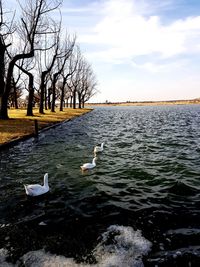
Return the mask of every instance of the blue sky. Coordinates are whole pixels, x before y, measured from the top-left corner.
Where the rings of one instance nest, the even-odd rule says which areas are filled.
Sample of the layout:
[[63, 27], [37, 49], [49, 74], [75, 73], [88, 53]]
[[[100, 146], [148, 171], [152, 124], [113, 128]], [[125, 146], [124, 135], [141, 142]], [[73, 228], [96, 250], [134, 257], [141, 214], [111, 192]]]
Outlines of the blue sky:
[[70, 32], [76, 32], [82, 50], [88, 60], [92, 65], [98, 80], [100, 93], [91, 100], [101, 102], [106, 100], [111, 101], [132, 101], [157, 100], [190, 99], [200, 97], [200, 0], [194, 0], [99, 0], [97, 1], [65, 0], [62, 9], [63, 21]]
[[[99, 93], [91, 100], [96, 102], [113, 101], [135, 101], [158, 100], [191, 99], [200, 97], [200, 0], [84, 0], [63, 0], [63, 4], [61, 10], [63, 23], [70, 33], [76, 33], [79, 44], [83, 53], [87, 59], [92, 65], [97, 77]], [[16, 0], [8, 0], [7, 5], [15, 6]], [[55, 12], [51, 15], [56, 18], [57, 14]]]

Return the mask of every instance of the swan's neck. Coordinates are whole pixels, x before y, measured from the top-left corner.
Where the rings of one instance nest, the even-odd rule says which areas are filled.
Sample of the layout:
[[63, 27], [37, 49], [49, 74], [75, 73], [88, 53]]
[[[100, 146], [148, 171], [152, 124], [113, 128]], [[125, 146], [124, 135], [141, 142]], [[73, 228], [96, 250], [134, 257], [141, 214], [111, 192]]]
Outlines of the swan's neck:
[[103, 149], [104, 142], [103, 144], [102, 142], [101, 147]]
[[93, 162], [92, 162], [95, 166], [96, 162], [96, 158], [93, 158]]
[[47, 173], [44, 177], [44, 186], [47, 187], [48, 185], [48, 177]]

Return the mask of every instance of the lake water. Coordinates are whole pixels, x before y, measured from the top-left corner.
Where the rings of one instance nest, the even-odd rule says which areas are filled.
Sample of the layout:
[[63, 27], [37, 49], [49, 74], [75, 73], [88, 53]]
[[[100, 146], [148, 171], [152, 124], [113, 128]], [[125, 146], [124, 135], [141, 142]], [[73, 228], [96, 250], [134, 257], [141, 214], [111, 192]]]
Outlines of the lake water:
[[[182, 106], [111, 107], [96, 108], [91, 112], [43, 133], [39, 136], [38, 140], [31, 139], [0, 153], [0, 247], [7, 250], [12, 263], [22, 257], [28, 266], [39, 266], [40, 262], [49, 260], [55, 266], [60, 262], [62, 266], [103, 266], [107, 267], [158, 266], [200, 266], [200, 105], [195, 105]], [[49, 174], [50, 193], [36, 198], [27, 198], [22, 184], [37, 183], [42, 183], [45, 171]], [[93, 157], [93, 149], [95, 145], [105, 141], [104, 151], [97, 156], [97, 166], [91, 171], [82, 173], [80, 167], [82, 163], [91, 162]], [[3, 257], [4, 250], [0, 250], [0, 263]], [[61, 257], [52, 256], [56, 254]]]

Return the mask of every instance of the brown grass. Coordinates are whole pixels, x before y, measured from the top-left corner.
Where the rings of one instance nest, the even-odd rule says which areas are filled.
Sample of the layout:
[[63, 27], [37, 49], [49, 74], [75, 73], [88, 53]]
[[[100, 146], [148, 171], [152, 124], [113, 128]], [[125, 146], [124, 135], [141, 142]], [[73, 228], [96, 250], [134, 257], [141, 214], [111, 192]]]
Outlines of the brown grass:
[[24, 109], [9, 109], [8, 113], [10, 119], [8, 120], [0, 120], [0, 144], [3, 144], [13, 140], [16, 140], [27, 135], [34, 133], [35, 129], [34, 123], [34, 119], [38, 121], [38, 126], [39, 130], [45, 127], [76, 117], [88, 112], [92, 110], [90, 109], [75, 109], [67, 108], [62, 112], [58, 111], [57, 109], [55, 113], [53, 113], [49, 111], [45, 111], [45, 114], [39, 114], [37, 110], [35, 110], [34, 115], [35, 116], [26, 116], [26, 110]]

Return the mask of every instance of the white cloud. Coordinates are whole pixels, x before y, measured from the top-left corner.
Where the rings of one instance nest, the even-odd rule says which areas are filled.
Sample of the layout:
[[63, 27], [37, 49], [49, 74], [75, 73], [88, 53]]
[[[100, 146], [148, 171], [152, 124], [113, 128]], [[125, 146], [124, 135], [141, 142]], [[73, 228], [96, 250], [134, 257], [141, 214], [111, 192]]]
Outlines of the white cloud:
[[159, 53], [162, 58], [168, 58], [179, 55], [190, 53], [195, 51], [199, 51], [200, 35], [200, 16], [196, 17], [191, 17], [184, 19], [175, 21], [167, 25], [162, 24], [159, 16], [143, 16], [140, 9], [140, 13], [137, 8], [137, 1], [126, 0], [122, 1], [116, 0], [105, 1], [103, 11], [100, 11], [103, 15], [101, 19], [92, 29], [92, 33], [82, 35], [78, 38], [80, 42], [91, 44], [100, 44], [108, 47], [91, 53], [91, 57], [102, 61], [104, 60], [114, 62], [118, 62], [121, 60], [126, 60], [139, 55], [147, 55], [153, 53]]
[[81, 14], [82, 13], [89, 12], [93, 11], [93, 8], [88, 6], [87, 7], [83, 7], [77, 8], [78, 7], [74, 8], [70, 7], [62, 8], [62, 14], [66, 13], [67, 14], [71, 14], [71, 13], [75, 14], [77, 13]]
[[[184, 7], [185, 0], [167, 0], [163, 1], [153, 0], [96, 0], [88, 1], [84, 6], [83, 4], [75, 6], [75, 1], [71, 1], [71, 9], [67, 10], [65, 20], [69, 23], [65, 24], [77, 32], [78, 37], [78, 41], [85, 52], [85, 56], [92, 64], [99, 82], [98, 89], [102, 92], [94, 97], [94, 101], [105, 101], [106, 99], [111, 101], [144, 100], [157, 100], [180, 99], [194, 98], [199, 97], [199, 90], [200, 82], [199, 78], [200, 66], [200, 16], [184, 16], [189, 3]], [[183, 12], [179, 14], [180, 8]]]
[[132, 62], [132, 66], [136, 68], [148, 71], [152, 73], [164, 73], [171, 72], [173, 70], [181, 68], [187, 64], [187, 62], [183, 60], [179, 60], [181, 61], [175, 61], [171, 63], [168, 63], [162, 64], [150, 62], [146, 62], [143, 64], [138, 64], [134, 62]]

